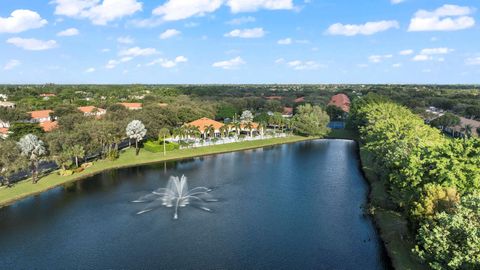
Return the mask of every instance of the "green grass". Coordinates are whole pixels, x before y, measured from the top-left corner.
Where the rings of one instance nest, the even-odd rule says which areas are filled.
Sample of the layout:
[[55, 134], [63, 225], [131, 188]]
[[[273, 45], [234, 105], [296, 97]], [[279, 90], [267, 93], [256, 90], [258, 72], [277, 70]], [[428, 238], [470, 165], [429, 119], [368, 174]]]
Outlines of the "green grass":
[[170, 160], [175, 160], [200, 156], [237, 151], [264, 147], [274, 145], [290, 143], [314, 139], [314, 138], [295, 136], [285, 138], [278, 138], [254, 141], [250, 141], [190, 149], [186, 149], [170, 151], [164, 157], [163, 153], [153, 153], [142, 150], [138, 156], [135, 155], [135, 149], [128, 149], [122, 152], [119, 158], [113, 161], [104, 160], [95, 162], [93, 166], [88, 168], [84, 171], [70, 176], [59, 176], [58, 172], [54, 172], [40, 179], [37, 184], [33, 184], [29, 178], [16, 184], [11, 188], [0, 188], [0, 207], [8, 205], [16, 201], [30, 196], [35, 195], [62, 185], [94, 175], [107, 170], [129, 167], [154, 163]]
[[370, 199], [371, 207], [374, 209], [373, 214], [375, 223], [379, 229], [381, 237], [385, 244], [389, 257], [391, 258], [393, 267], [399, 270], [422, 270], [428, 268], [420, 262], [411, 251], [414, 247], [414, 243], [413, 234], [409, 231], [406, 217], [394, 210], [394, 203], [391, 201], [384, 183], [373, 167], [373, 163], [370, 153], [362, 147], [360, 153], [363, 168], [365, 175], [371, 186]]
[[355, 130], [349, 129], [331, 129], [331, 130], [328, 135], [327, 133], [327, 138], [338, 139], [344, 139], [353, 140], [357, 140], [358, 136]]

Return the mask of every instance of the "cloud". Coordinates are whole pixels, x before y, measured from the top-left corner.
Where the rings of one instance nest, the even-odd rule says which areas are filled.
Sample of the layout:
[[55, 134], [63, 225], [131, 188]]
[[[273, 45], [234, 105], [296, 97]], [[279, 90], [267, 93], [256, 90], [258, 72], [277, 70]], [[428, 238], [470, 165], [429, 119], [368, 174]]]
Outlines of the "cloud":
[[30, 38], [31, 39], [27, 39], [16, 37], [7, 40], [7, 43], [12, 44], [18, 47], [22, 48], [26, 50], [38, 51], [52, 49], [52, 48], [56, 48], [58, 46], [56, 41], [54, 40], [50, 40], [46, 41]]
[[201, 16], [215, 11], [221, 7], [223, 0], [168, 0], [167, 2], [153, 10], [153, 15], [161, 16], [163, 20], [168, 21], [173, 21], [185, 19], [194, 16]]
[[67, 29], [62, 31], [58, 33], [57, 32], [57, 36], [74, 36], [79, 35], [79, 30], [75, 28], [69, 28]]
[[480, 57], [474, 57], [472, 58], [467, 58], [465, 61], [466, 64], [469, 65], [480, 65]]
[[327, 29], [326, 33], [330, 35], [341, 35], [345, 36], [366, 35], [372, 35], [376, 33], [386, 31], [393, 28], [398, 29], [400, 24], [396, 21], [392, 20], [388, 21], [384, 20], [383, 21], [369, 22], [362, 24], [356, 25], [352, 24], [348, 24], [344, 25], [345, 24], [337, 23], [332, 25]]
[[145, 56], [149, 56], [154, 55], [160, 53], [154, 48], [146, 48], [134, 47], [121, 51], [120, 51], [119, 55], [125, 57], [132, 57]]
[[6, 18], [0, 17], [0, 33], [18, 33], [32, 29], [40, 28], [47, 24], [47, 20], [41, 18], [41, 16], [36, 12], [29, 10], [23, 10], [19, 9], [12, 12], [9, 17]]
[[264, 28], [252, 28], [250, 29], [237, 29], [233, 30], [230, 32], [225, 34], [224, 36], [229, 37], [248, 38], [259, 38], [263, 37], [266, 33], [263, 29]]
[[172, 68], [176, 66], [180, 63], [184, 63], [188, 62], [188, 59], [184, 56], [178, 56], [173, 60], [172, 60], [161, 58], [155, 60], [147, 64], [147, 66], [151, 66], [159, 64], [160, 65], [165, 68]]
[[453, 49], [447, 48], [425, 48], [427, 49], [422, 49], [420, 53], [416, 55], [412, 58], [412, 61], [428, 61], [435, 60], [441, 62], [445, 61], [443, 57], [438, 57], [438, 55], [443, 55], [448, 54], [454, 51]]
[[3, 70], [11, 70], [19, 66], [20, 64], [21, 66], [21, 62], [19, 60], [13, 59], [9, 61], [4, 65]]
[[89, 19], [93, 24], [100, 25], [106, 25], [108, 22], [123, 18], [123, 17], [132, 15], [137, 12], [142, 10], [142, 4], [136, 0], [102, 0], [104, 1], [96, 0], [53, 0], [52, 3], [56, 4], [55, 14], [70, 17], [82, 19]]
[[374, 63], [379, 63], [387, 59], [389, 59], [393, 57], [393, 55], [391, 54], [387, 54], [385, 55], [372, 55], [368, 57], [369, 62]]
[[321, 65], [314, 61], [306, 61], [294, 60], [296, 61], [291, 61], [287, 63], [287, 65], [295, 70], [315, 70], [321, 67], [325, 67], [326, 66]]
[[281, 64], [285, 62], [285, 59], [283, 58], [279, 58], [275, 60], [274, 63], [277, 64]]
[[393, 5], [399, 4], [404, 2], [406, 0], [390, 0], [391, 4], [395, 4]]
[[400, 63], [396, 63], [391, 66], [394, 68], [399, 68], [403, 65]]
[[414, 51], [410, 49], [406, 49], [408, 50], [403, 50], [398, 53], [401, 55], [410, 55], [414, 53]]
[[225, 23], [232, 25], [239, 25], [247, 23], [255, 22], [257, 20], [254, 17], [250, 16], [246, 17], [235, 18]]
[[228, 60], [216, 62], [211, 65], [214, 67], [220, 68], [228, 70], [232, 69], [236, 69], [240, 66], [246, 64], [246, 63], [241, 57], [238, 57]]
[[86, 68], [85, 73], [92, 73], [96, 71], [96, 69], [92, 67], [91, 67], [87, 69]]
[[228, 0], [227, 3], [233, 13], [246, 12], [251, 12], [256, 11], [260, 9], [277, 10], [289, 10], [294, 9], [293, 0]]
[[475, 21], [473, 17], [467, 15], [473, 14], [474, 10], [473, 8], [454, 5], [443, 5], [443, 6], [433, 11], [420, 10], [416, 12], [413, 18], [411, 19], [408, 31], [412, 32], [419, 31], [453, 31], [465, 29], [473, 27], [475, 25]]
[[160, 34], [160, 39], [168, 39], [181, 34], [181, 32], [175, 29], [169, 29]]
[[129, 36], [122, 36], [124, 37], [119, 37], [117, 38], [117, 42], [123, 44], [132, 44], [136, 41], [134, 39]]
[[286, 38], [284, 39], [278, 40], [277, 44], [282, 45], [289, 45], [293, 43], [291, 42], [293, 42], [291, 38]]

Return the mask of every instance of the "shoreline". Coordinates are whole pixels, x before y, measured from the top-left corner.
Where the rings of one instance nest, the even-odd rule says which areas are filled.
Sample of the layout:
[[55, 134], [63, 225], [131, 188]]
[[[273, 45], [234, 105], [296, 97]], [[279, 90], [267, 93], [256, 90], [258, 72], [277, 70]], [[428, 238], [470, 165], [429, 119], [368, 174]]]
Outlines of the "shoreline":
[[105, 160], [96, 161], [92, 167], [86, 169], [82, 172], [74, 174], [70, 176], [58, 176], [58, 169], [41, 178], [37, 184], [31, 184], [31, 178], [19, 182], [10, 188], [2, 187], [0, 190], [0, 208], [6, 207], [27, 198], [32, 197], [56, 188], [91, 177], [104, 172], [118, 169], [155, 164], [161, 162], [181, 160], [191, 158], [221, 154], [256, 149], [273, 146], [321, 139], [317, 137], [312, 137], [290, 136], [290, 137], [251, 141], [239, 142], [235, 143], [195, 148], [184, 149], [167, 152], [167, 156], [162, 153], [152, 153], [142, 149], [139, 156], [135, 156], [135, 149], [131, 148], [123, 151], [118, 159], [113, 161]]

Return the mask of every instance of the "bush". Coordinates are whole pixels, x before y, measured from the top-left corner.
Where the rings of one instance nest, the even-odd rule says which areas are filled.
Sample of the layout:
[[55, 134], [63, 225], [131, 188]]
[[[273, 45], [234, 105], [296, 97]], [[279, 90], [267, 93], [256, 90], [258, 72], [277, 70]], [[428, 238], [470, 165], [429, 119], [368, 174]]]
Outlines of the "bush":
[[[155, 141], [146, 141], [148, 142], [144, 143], [144, 149], [147, 151], [154, 153], [160, 153], [164, 151], [164, 148], [163, 143], [159, 143]], [[167, 151], [172, 151], [178, 149], [179, 149], [179, 144], [174, 143], [170, 142], [166, 142], [165, 149]]]

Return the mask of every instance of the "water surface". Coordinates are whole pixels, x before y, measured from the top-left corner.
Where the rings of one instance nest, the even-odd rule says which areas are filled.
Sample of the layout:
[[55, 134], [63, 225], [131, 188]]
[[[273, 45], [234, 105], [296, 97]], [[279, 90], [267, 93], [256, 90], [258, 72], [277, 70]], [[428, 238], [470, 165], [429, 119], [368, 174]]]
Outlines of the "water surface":
[[[66, 187], [58, 188], [38, 196], [30, 198], [0, 210], [0, 264], [2, 269], [387, 269], [384, 252], [371, 220], [363, 215], [362, 205], [366, 204], [368, 188], [359, 169], [355, 142], [340, 140], [319, 140], [234, 153], [225, 154], [106, 172]], [[141, 215], [135, 215], [143, 206], [130, 202], [159, 187], [164, 187], [170, 175], [188, 176], [190, 187], [205, 186], [214, 188], [213, 195], [221, 201], [207, 205], [215, 211], [210, 213], [189, 207], [180, 209], [179, 220], [172, 220], [172, 209], [163, 208]]]

